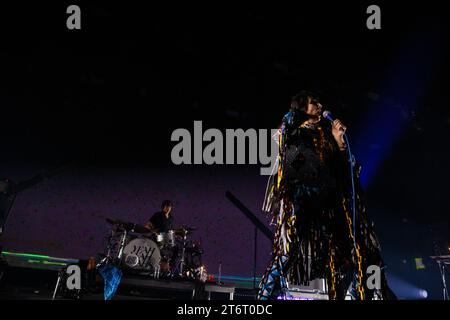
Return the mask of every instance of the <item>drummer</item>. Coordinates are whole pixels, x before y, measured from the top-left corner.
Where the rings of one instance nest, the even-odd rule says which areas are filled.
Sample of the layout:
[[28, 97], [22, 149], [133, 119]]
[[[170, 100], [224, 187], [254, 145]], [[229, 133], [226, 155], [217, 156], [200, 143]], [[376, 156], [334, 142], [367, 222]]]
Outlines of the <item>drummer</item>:
[[172, 213], [173, 203], [169, 200], [164, 200], [161, 205], [161, 211], [155, 212], [148, 222], [146, 223], [145, 227], [151, 230], [159, 233], [162, 232], [167, 232], [173, 228], [173, 217]]

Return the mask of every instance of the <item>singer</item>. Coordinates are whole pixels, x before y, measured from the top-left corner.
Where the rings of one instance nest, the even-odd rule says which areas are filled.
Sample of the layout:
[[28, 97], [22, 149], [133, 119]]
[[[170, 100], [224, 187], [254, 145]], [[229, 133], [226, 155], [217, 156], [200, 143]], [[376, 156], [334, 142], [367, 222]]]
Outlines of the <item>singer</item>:
[[[326, 113], [327, 118], [322, 116], [322, 108], [318, 94], [311, 92], [303, 91], [292, 97], [290, 111], [284, 116], [276, 137], [279, 147], [276, 171], [269, 178], [263, 205], [263, 211], [270, 213], [276, 228], [272, 257], [259, 285], [258, 299], [289, 299], [288, 284], [308, 285], [309, 281], [319, 278], [326, 279], [329, 299], [345, 299], [349, 287], [353, 299], [370, 299], [375, 297], [383, 299], [395, 298], [387, 286], [384, 272], [384, 265], [380, 255], [379, 243], [365, 214], [362, 191], [359, 184], [360, 165], [354, 166], [354, 180], [356, 184], [356, 203], [357, 213], [356, 234], [353, 234], [351, 173], [348, 152], [344, 137], [346, 126], [338, 119], [334, 120]], [[367, 288], [367, 269], [368, 265], [378, 266], [382, 270], [380, 278], [381, 288]]]

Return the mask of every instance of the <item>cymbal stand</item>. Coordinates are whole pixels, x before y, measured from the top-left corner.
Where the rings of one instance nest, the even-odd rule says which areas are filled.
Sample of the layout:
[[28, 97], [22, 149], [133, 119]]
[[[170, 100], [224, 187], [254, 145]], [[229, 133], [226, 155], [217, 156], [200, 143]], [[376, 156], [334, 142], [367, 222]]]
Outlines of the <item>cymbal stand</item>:
[[437, 260], [442, 279], [443, 287], [443, 296], [444, 300], [450, 300], [449, 298], [448, 289], [447, 291], [446, 276], [445, 277], [446, 270], [445, 261], [439, 260]]
[[186, 230], [184, 230], [183, 235], [183, 242], [182, 255], [180, 264], [179, 275], [182, 276], [183, 274], [183, 270], [185, 259], [185, 250], [187, 237], [187, 233]]
[[120, 245], [120, 248], [117, 259], [118, 259], [118, 263], [120, 263], [123, 253], [125, 245], [125, 243], [127, 236], [127, 232], [124, 228], [123, 233], [123, 234]]

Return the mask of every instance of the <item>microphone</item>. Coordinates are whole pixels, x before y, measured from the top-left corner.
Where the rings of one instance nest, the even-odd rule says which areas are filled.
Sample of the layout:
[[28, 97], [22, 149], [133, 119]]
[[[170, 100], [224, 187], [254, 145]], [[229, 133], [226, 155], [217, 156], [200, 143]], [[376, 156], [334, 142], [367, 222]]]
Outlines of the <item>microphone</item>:
[[[333, 120], [335, 119], [331, 116], [331, 112], [327, 110], [325, 110], [322, 114], [322, 116], [331, 122], [335, 121]], [[341, 131], [346, 131], [342, 129], [341, 129]]]
[[331, 122], [335, 121], [334, 120], [331, 115], [331, 112], [327, 110], [325, 110], [322, 114], [323, 117], [327, 119]]

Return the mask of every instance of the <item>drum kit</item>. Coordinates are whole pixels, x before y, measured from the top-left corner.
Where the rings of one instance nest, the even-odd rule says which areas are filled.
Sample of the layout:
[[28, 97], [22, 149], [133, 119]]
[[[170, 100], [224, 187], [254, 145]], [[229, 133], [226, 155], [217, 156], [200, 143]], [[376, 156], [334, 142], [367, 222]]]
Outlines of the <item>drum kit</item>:
[[110, 263], [118, 267], [125, 273], [143, 275], [155, 278], [164, 278], [168, 279], [179, 278], [184, 278], [198, 280], [202, 280], [206, 278], [206, 271], [203, 265], [201, 258], [203, 251], [199, 244], [187, 239], [187, 236], [194, 232], [195, 228], [185, 226], [165, 232], [157, 232], [138, 224], [123, 221], [116, 219], [106, 218], [106, 222], [112, 226], [108, 237], [104, 255], [98, 266]]

